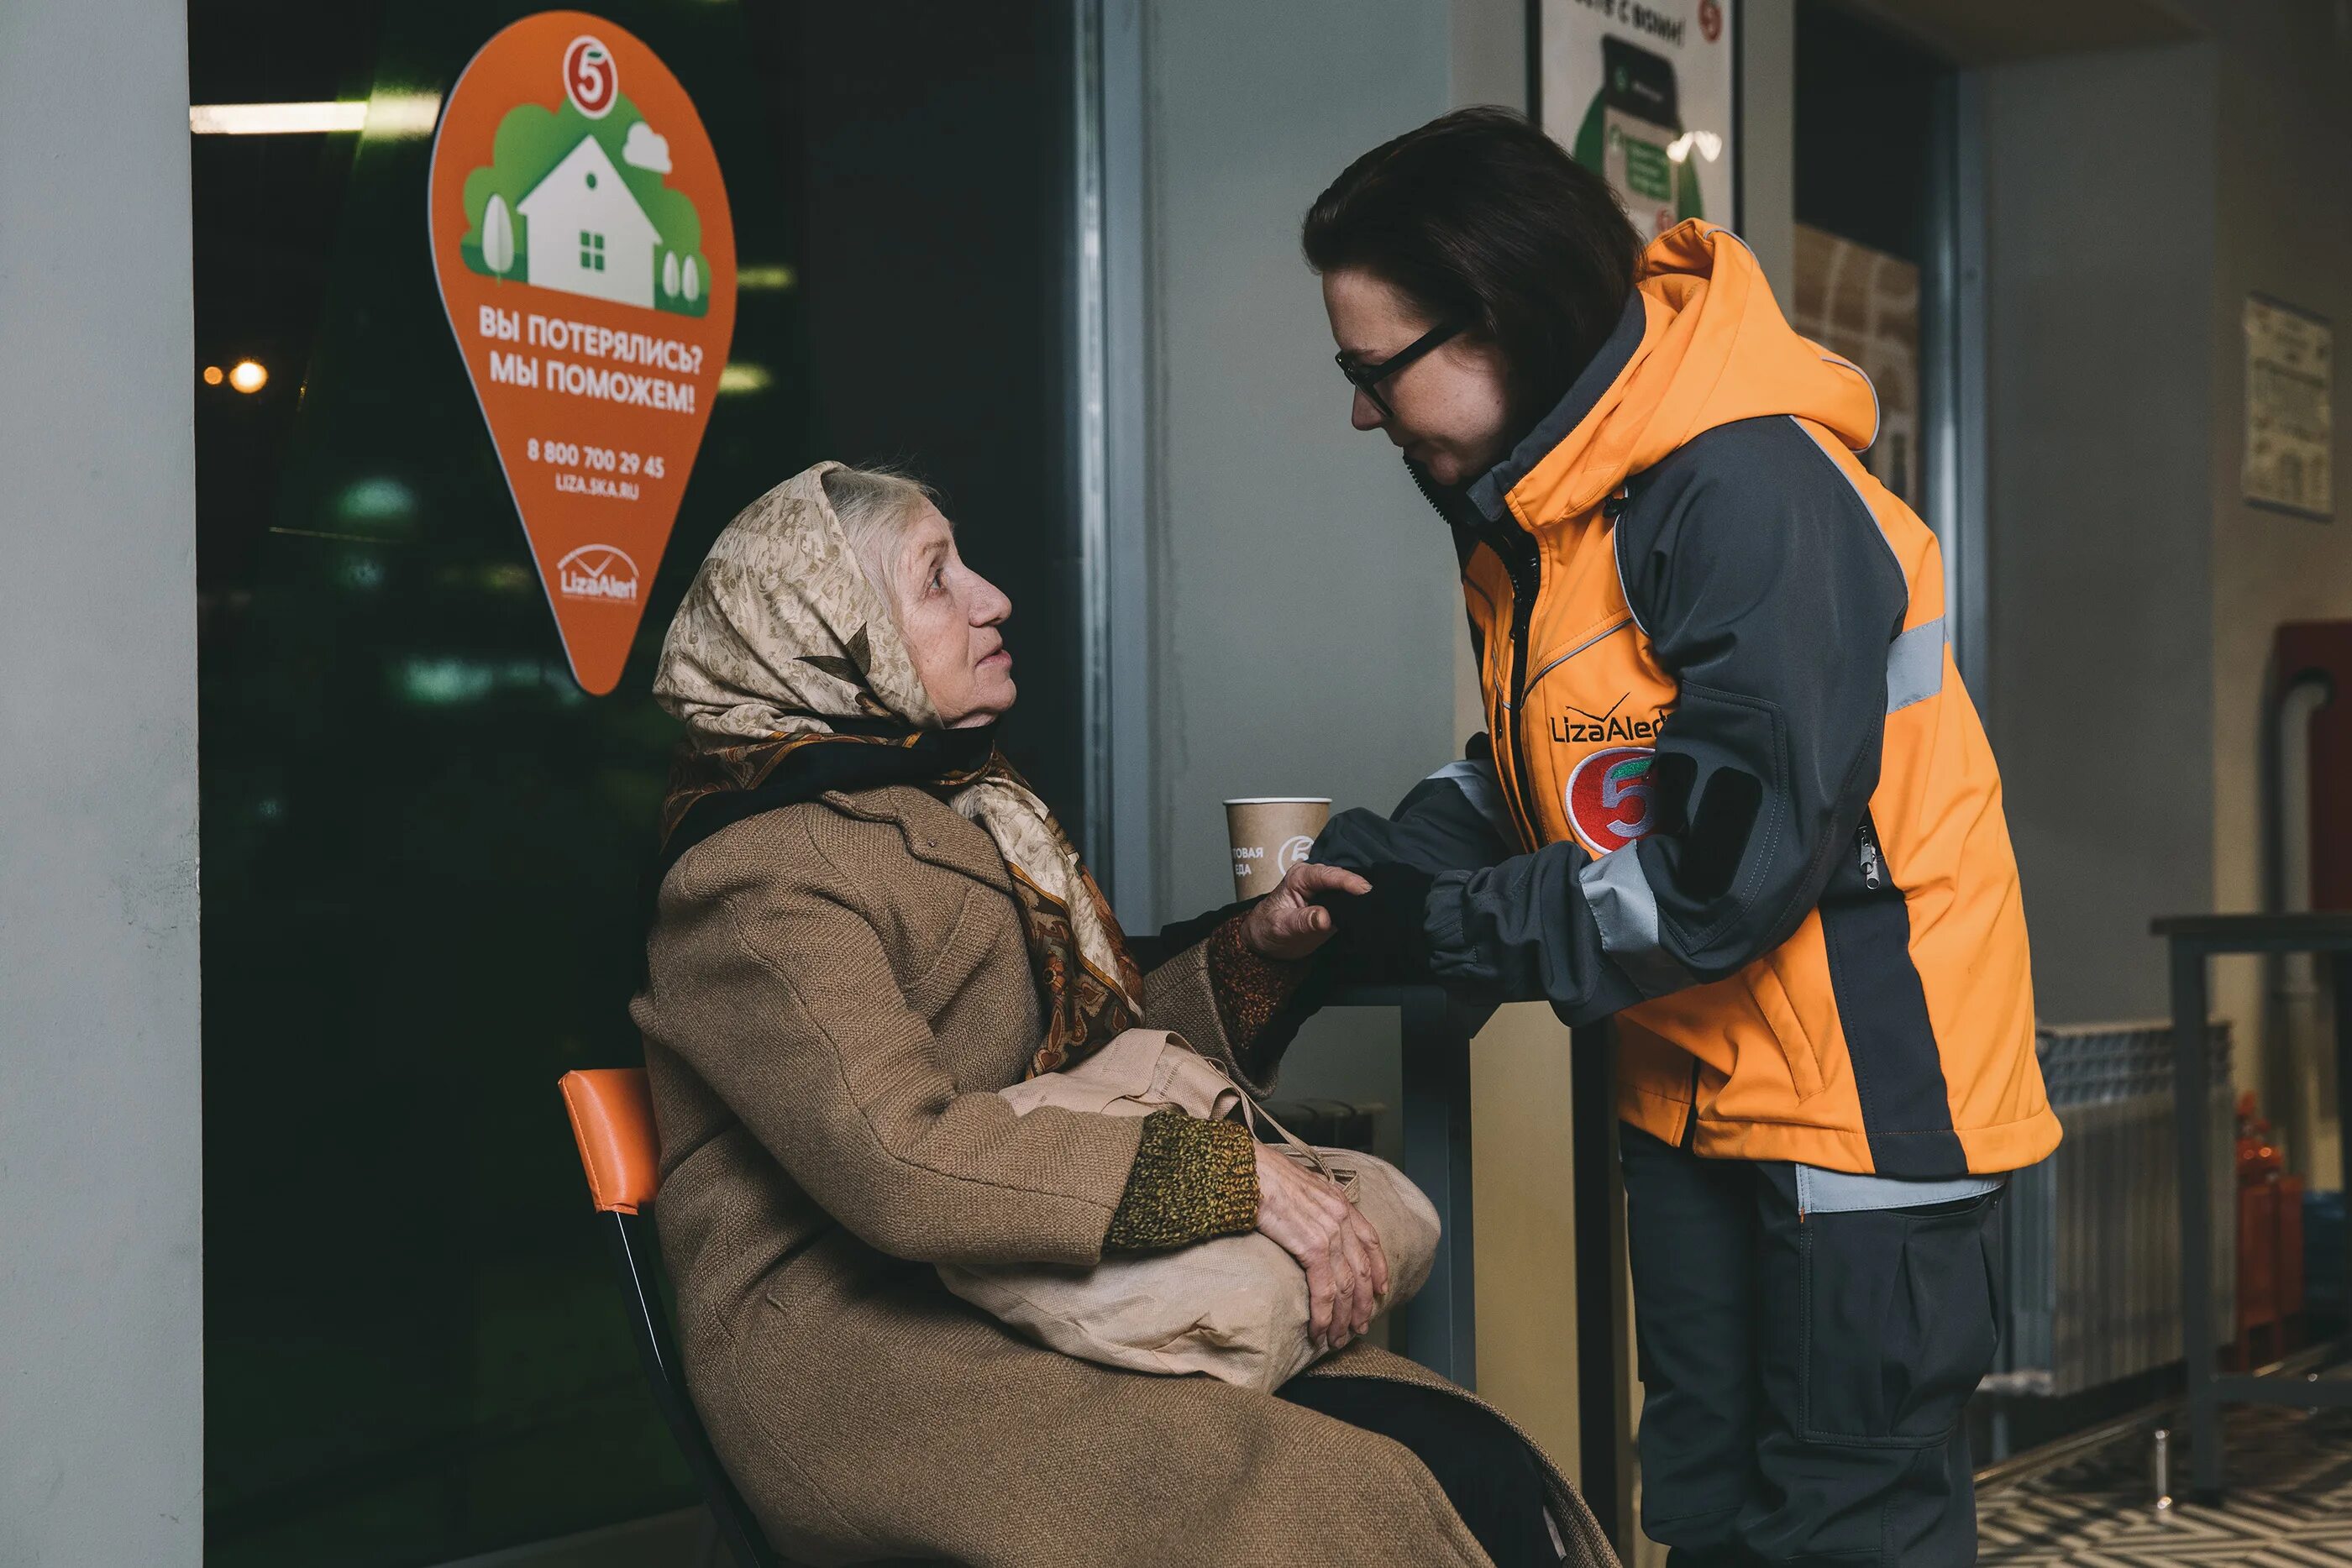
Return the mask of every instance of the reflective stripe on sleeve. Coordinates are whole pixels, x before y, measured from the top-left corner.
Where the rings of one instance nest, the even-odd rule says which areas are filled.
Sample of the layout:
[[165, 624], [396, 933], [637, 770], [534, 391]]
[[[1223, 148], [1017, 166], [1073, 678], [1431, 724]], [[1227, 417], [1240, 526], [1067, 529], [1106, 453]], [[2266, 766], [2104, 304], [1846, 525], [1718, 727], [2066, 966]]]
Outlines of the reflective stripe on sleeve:
[[1890, 644], [1886, 664], [1887, 695], [1886, 710], [1890, 714], [1939, 694], [1944, 680], [1946, 620], [1938, 617], [1897, 635]]
[[1634, 843], [1591, 861], [1579, 872], [1579, 881], [1598, 925], [1603, 948], [1646, 997], [1658, 997], [1691, 986], [1696, 980], [1662, 945], [1660, 911]]
[[1517, 832], [1500, 794], [1499, 779], [1492, 765], [1465, 758], [1456, 759], [1428, 777], [1432, 779], [1445, 779], [1454, 783], [1470, 805], [1489, 823], [1506, 845], [1517, 843]]

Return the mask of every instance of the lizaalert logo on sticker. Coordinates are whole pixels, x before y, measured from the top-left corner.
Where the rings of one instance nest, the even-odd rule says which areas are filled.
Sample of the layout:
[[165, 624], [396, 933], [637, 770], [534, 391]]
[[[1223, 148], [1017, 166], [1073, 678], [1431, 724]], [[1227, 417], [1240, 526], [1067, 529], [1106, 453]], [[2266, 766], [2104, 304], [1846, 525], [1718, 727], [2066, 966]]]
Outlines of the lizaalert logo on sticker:
[[563, 598], [635, 604], [639, 594], [639, 579], [636, 565], [625, 552], [608, 545], [585, 545], [571, 552], [558, 563], [559, 581], [558, 591]]
[[715, 154], [688, 92], [644, 42], [602, 17], [569, 11], [533, 15], [499, 32], [480, 48], [450, 93], [436, 138], [428, 201], [431, 247], [445, 308], [500, 460], [574, 676], [592, 695], [615, 687], [643, 612], [642, 584], [657, 568], [706, 425], [731, 338], [737, 278], [730, 213]]

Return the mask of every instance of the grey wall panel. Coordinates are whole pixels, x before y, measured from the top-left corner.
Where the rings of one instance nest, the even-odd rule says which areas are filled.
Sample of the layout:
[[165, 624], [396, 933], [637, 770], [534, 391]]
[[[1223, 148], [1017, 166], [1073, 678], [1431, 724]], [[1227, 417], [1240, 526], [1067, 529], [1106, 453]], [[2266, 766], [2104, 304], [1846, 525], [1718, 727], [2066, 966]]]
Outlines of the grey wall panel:
[[1299, 256], [1298, 226], [1307, 204], [1355, 155], [1448, 108], [1450, 7], [1441, 0], [1316, 0], [1269, 7], [1237, 0], [1188, 0], [1154, 6], [1148, 38], [1153, 294], [1155, 696], [1160, 825], [1158, 915], [1177, 917], [1231, 898], [1221, 802], [1227, 796], [1301, 793], [1387, 809], [1415, 779], [1452, 757], [1453, 639], [1461, 602], [1449, 540], [1383, 436], [1352, 431], [1316, 282]]
[[1740, 187], [1738, 227], [1780, 298], [1786, 301], [1794, 284], [1795, 168], [1794, 163], [1795, 0], [1740, 0], [1736, 15], [1741, 75], [1738, 160]]
[[2166, 1001], [2163, 952], [2147, 933], [2151, 915], [2210, 907], [2212, 708], [2210, 613], [2214, 115], [2210, 47], [2197, 44], [2060, 58], [1992, 69], [1984, 74], [1988, 215], [1989, 712], [2023, 878], [2041, 1011], [2054, 1022], [2155, 1016]]
[[1455, 106], [1498, 105], [1524, 110], [1528, 106], [1528, 47], [1531, 0], [1453, 0], [1451, 24], [1451, 96]]
[[0, 388], [0, 1563], [194, 1565], [202, 1557], [202, 1368], [192, 312], [184, 6], [163, 0], [86, 0], [0, 9], [0, 321], [10, 369]]
[[[2256, 507], [2242, 498], [2245, 395], [2243, 312], [2247, 296], [2257, 291], [2333, 320], [2340, 364], [2352, 307], [2352, 13], [2336, 6], [2205, 2], [2220, 48], [2216, 286], [2212, 303], [2215, 405], [2212, 434], [2214, 795], [2211, 826], [2215, 908], [2254, 909], [2263, 902], [2260, 829], [2265, 811], [2262, 711], [2276, 629], [2282, 622], [2352, 618], [2352, 545], [2343, 465], [2352, 446], [2352, 400], [2339, 373], [2334, 392], [2336, 519], [2332, 524]], [[2215, 1007], [2238, 1021], [2242, 1082], [2262, 1088], [2264, 1112], [2277, 1123], [2296, 1168], [2328, 1184], [2338, 1162], [2329, 1040], [2312, 968], [2297, 961], [2273, 967], [2243, 959], [2215, 966]]]
[[[1317, 794], [1386, 810], [1417, 779], [1454, 756], [1454, 641], [1463, 611], [1450, 541], [1383, 436], [1352, 431], [1316, 281], [1299, 256], [1298, 228], [1307, 204], [1359, 153], [1447, 110], [1452, 94], [1448, 0], [1298, 0], [1275, 7], [1235, 0], [1155, 0], [1147, 19], [1150, 316], [1153, 916], [1181, 918], [1232, 898], [1222, 800], [1237, 795]], [[1283, 1093], [1385, 1102], [1381, 1152], [1396, 1156], [1400, 1092], [1393, 1014], [1352, 1011], [1313, 1019], [1284, 1066]]]

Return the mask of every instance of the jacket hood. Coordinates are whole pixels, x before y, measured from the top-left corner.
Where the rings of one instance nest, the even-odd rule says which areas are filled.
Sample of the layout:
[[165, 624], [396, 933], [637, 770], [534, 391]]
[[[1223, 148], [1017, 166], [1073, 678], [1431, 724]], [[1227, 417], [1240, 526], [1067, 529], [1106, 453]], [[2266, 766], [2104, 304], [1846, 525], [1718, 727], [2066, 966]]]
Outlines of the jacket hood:
[[1579, 515], [1704, 431], [1741, 420], [1788, 414], [1823, 426], [1854, 452], [1865, 449], [1877, 434], [1877, 396], [1862, 371], [1790, 329], [1750, 250], [1728, 230], [1694, 218], [1671, 229], [1646, 247], [1637, 263], [1636, 287], [1617, 330], [1564, 398], [1498, 466], [1471, 486], [1470, 497], [1490, 519], [1499, 519], [1506, 505], [1529, 528]]

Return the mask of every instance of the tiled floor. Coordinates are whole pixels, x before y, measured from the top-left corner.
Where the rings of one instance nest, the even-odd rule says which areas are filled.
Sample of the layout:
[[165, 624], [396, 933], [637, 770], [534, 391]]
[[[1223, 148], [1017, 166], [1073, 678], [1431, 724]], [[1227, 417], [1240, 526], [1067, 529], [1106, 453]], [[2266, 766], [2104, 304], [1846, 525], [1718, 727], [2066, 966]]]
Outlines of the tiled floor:
[[[2008, 1568], [2144, 1568], [2174, 1564], [2228, 1564], [2256, 1568], [2339, 1568], [2352, 1565], [2352, 1411], [2301, 1412], [2242, 1406], [2225, 1413], [2227, 1473], [2231, 1484], [2221, 1507], [2204, 1508], [2181, 1500], [2163, 1515], [2153, 1510], [2149, 1439], [2142, 1435], [2059, 1469], [1982, 1496], [1979, 1500], [1980, 1563]], [[2171, 1468], [2175, 1490], [2186, 1490], [2189, 1471], [2185, 1434], [2175, 1434]]]

